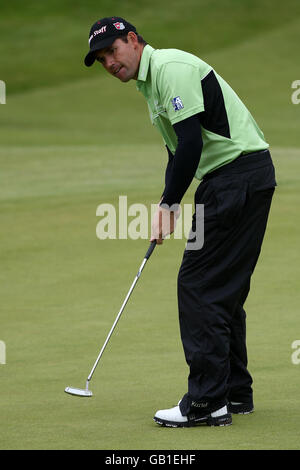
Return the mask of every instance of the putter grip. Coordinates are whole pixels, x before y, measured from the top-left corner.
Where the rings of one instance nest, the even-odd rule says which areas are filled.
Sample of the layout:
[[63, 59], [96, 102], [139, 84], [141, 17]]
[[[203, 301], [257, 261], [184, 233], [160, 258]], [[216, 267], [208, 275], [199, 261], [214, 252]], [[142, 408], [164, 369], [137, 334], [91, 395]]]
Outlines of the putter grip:
[[155, 248], [157, 242], [155, 241], [157, 240], [155, 240], [150, 243], [150, 246], [144, 258], [148, 260], [150, 257]]

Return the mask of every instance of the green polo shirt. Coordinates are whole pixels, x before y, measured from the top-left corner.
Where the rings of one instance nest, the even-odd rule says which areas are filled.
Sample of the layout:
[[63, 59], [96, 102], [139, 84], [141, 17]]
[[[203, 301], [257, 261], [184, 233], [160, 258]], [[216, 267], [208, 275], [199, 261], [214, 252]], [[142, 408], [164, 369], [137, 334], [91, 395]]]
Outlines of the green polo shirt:
[[199, 165], [195, 175], [197, 179], [201, 180], [203, 176], [219, 167], [231, 162], [243, 153], [249, 153], [269, 148], [262, 132], [246, 107], [228, 84], [215, 72], [211, 66], [192, 54], [177, 49], [153, 49], [150, 45], [146, 45], [142, 54], [137, 82], [137, 89], [143, 94], [147, 101], [151, 120], [162, 136], [165, 143], [174, 155], [177, 147], [177, 136], [172, 126], [178, 122], [198, 113], [205, 112], [205, 100], [203, 94], [203, 83], [212, 69], [217, 80], [223, 96], [230, 134], [225, 136], [201, 126], [203, 147]]

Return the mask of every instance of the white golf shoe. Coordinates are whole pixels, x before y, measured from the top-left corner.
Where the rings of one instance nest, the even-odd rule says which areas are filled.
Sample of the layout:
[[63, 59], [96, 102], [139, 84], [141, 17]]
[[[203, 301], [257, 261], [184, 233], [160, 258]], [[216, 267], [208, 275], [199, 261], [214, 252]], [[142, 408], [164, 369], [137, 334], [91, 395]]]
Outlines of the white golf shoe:
[[183, 416], [180, 410], [179, 404], [173, 408], [162, 410], [157, 411], [153, 419], [158, 424], [162, 426], [178, 428], [176, 427], [192, 427], [198, 425], [205, 424], [209, 426], [226, 426], [232, 424], [232, 418], [230, 413], [228, 413], [227, 406], [225, 406], [214, 412], [208, 414], [204, 416], [198, 417], [194, 414], [187, 416]]

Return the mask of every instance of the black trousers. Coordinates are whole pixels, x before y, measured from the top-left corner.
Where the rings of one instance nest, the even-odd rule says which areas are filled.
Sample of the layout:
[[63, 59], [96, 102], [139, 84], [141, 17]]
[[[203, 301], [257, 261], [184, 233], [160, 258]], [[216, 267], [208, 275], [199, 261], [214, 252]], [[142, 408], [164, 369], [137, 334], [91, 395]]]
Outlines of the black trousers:
[[[226, 404], [228, 400], [240, 402], [252, 402], [252, 378], [247, 368], [246, 325], [246, 315], [244, 306], [250, 287], [250, 280], [259, 256], [264, 236], [273, 193], [276, 185], [274, 168], [269, 151], [265, 151], [241, 156], [233, 162], [204, 177], [195, 194], [195, 204], [204, 204], [204, 243], [201, 249], [191, 250], [188, 244], [184, 254], [178, 277], [178, 298], [180, 329], [185, 356], [189, 368], [188, 391], [180, 403], [181, 412], [186, 415], [195, 411], [203, 413], [214, 410]], [[194, 213], [192, 231], [196, 232], [196, 217]]]

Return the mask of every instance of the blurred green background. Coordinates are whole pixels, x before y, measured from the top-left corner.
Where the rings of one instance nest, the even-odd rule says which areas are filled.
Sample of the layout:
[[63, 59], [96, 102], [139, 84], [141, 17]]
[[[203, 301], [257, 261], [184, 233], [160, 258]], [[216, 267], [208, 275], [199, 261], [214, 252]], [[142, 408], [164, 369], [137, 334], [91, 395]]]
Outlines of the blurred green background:
[[[292, 104], [292, 82], [300, 78], [299, 62], [300, 0], [193, 0], [165, 2], [72, 0], [24, 1], [15, 0], [0, 5], [0, 79], [6, 82], [6, 105], [0, 104], [0, 319], [0, 339], [6, 343], [6, 364], [0, 364], [1, 396], [0, 449], [299, 449], [299, 366], [291, 362], [292, 342], [300, 338], [299, 315], [299, 202], [300, 145], [299, 140], [300, 105]], [[251, 295], [247, 301], [249, 364], [255, 383], [255, 414], [248, 416], [235, 416], [233, 426], [223, 429], [198, 428], [187, 430], [161, 429], [152, 422], [156, 409], [174, 406], [186, 390], [187, 368], [184, 361], [177, 322], [176, 277], [185, 241], [170, 239], [155, 251], [124, 313], [91, 384], [95, 396], [87, 402], [62, 393], [66, 385], [82, 387], [120, 307], [148, 246], [147, 240], [99, 240], [96, 236], [96, 207], [103, 202], [118, 205], [119, 195], [128, 195], [128, 205], [138, 202], [149, 206], [157, 201], [162, 191], [166, 157], [161, 138], [151, 126], [143, 97], [136, 90], [135, 82], [124, 84], [107, 76], [98, 64], [91, 68], [84, 67], [83, 59], [88, 50], [88, 33], [93, 22], [103, 16], [125, 16], [154, 48], [175, 47], [194, 53], [212, 65], [231, 85], [250, 109], [269, 142], [276, 167], [278, 184], [261, 258], [253, 278]], [[196, 180], [188, 191], [182, 203], [192, 202]]]

